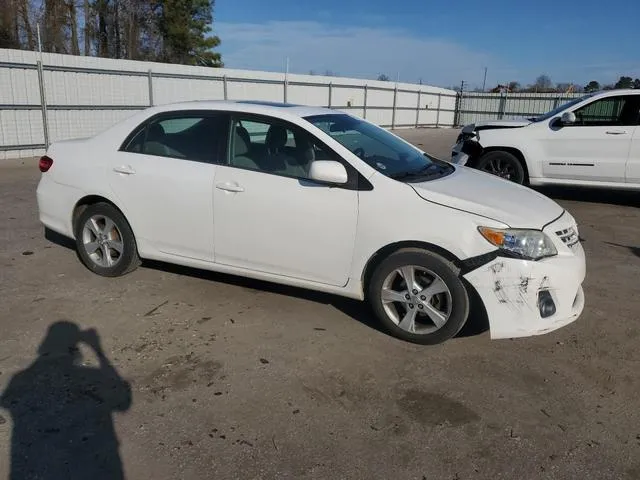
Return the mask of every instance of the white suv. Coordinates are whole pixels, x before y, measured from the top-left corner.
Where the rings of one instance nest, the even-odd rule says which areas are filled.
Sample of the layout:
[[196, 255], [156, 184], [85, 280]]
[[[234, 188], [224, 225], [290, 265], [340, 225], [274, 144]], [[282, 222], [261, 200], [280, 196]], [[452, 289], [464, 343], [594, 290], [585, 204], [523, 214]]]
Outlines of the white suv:
[[520, 184], [541, 185], [568, 185], [631, 189], [640, 189], [640, 90], [615, 90], [586, 95], [571, 101], [548, 113], [538, 117], [519, 120], [486, 121], [468, 125], [462, 129], [452, 153], [452, 163], [465, 165], [497, 175]]

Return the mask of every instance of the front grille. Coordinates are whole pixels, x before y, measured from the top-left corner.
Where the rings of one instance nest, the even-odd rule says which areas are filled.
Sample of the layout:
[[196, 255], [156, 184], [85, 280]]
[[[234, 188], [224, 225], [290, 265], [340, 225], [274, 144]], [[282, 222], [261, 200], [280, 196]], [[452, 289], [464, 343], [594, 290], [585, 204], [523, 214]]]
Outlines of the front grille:
[[569, 247], [576, 245], [579, 241], [579, 236], [577, 232], [577, 229], [573, 227], [569, 227], [569, 228], [555, 232], [559, 236], [563, 243]]

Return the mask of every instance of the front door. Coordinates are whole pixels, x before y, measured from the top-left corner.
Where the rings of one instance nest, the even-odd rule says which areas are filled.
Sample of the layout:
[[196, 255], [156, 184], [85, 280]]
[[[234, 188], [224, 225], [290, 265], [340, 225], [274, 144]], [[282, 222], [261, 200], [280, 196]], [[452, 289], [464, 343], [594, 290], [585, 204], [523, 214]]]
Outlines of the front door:
[[578, 108], [574, 111], [577, 121], [573, 124], [562, 125], [552, 122], [544, 140], [544, 176], [550, 178], [608, 182], [624, 182], [626, 165], [637, 118], [639, 96], [619, 95], [598, 99], [588, 104]]
[[308, 180], [307, 174], [311, 160], [339, 159], [303, 128], [266, 117], [255, 117], [244, 114], [233, 119], [228, 162], [217, 169], [214, 192], [214, 246], [216, 263], [256, 271], [337, 286], [345, 286], [349, 278], [354, 247], [358, 212], [358, 193], [355, 189], [321, 185]]
[[143, 241], [163, 253], [213, 262], [213, 187], [216, 169], [224, 150], [229, 117], [208, 112], [173, 112], [152, 119], [132, 134], [131, 139], [114, 157], [108, 166], [111, 186], [118, 202], [124, 210], [139, 241]]

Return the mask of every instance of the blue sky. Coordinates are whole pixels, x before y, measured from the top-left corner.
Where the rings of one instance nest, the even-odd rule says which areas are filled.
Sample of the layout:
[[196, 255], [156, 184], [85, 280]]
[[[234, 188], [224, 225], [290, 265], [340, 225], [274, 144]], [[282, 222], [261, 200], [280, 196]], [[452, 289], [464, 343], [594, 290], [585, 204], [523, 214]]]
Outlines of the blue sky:
[[286, 57], [290, 57], [290, 71], [296, 73], [333, 71], [342, 76], [374, 78], [382, 72], [394, 79], [399, 75], [400, 81], [416, 82], [420, 79], [427, 84], [443, 86], [459, 85], [462, 79], [472, 86], [482, 86], [484, 67], [488, 68], [487, 87], [513, 80], [531, 84], [539, 74], [546, 73], [555, 82], [585, 83], [593, 79], [605, 83], [614, 82], [622, 74], [640, 77], [640, 0], [619, 0], [609, 9], [604, 1], [568, 2], [564, 0], [506, 1], [484, 0], [429, 1], [424, 0], [323, 0], [216, 0], [214, 13], [214, 31], [222, 40], [219, 50], [227, 67], [275, 71], [283, 71]]

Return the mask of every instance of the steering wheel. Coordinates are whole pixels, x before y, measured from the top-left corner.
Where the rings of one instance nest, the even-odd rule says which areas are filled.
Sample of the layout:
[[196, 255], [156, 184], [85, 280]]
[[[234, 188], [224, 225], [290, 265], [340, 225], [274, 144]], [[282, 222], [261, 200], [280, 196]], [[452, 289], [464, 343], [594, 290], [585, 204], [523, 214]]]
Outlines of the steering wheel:
[[355, 149], [351, 152], [353, 153], [360, 158], [364, 160], [365, 158], [365, 153], [363, 148], [361, 147], [359, 147]]

